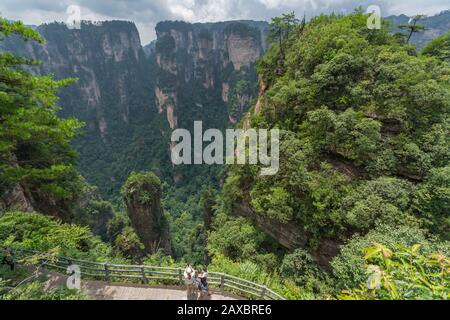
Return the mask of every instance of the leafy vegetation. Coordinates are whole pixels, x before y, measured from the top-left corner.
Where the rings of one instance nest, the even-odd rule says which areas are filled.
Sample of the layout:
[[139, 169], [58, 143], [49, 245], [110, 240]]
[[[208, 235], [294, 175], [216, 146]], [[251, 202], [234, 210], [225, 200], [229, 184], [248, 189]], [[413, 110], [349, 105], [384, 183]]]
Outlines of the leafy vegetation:
[[16, 248], [28, 250], [33, 250], [46, 252], [51, 251], [55, 254], [82, 259], [90, 259], [96, 261], [104, 261], [113, 258], [112, 250], [110, 246], [102, 242], [99, 238], [94, 236], [88, 228], [75, 225], [64, 224], [50, 217], [37, 213], [11, 212], [4, 212], [0, 214], [0, 247], [5, 248]]
[[[280, 170], [277, 176], [261, 177], [257, 166], [236, 166], [231, 168], [220, 197], [222, 204], [216, 211], [214, 228], [209, 237], [209, 252], [214, 256], [224, 256], [240, 264], [254, 261], [261, 255], [275, 254], [276, 267], [269, 272], [280, 273], [298, 286], [308, 289], [318, 297], [325, 297], [366, 284], [368, 277], [364, 250], [376, 242], [392, 248], [420, 245], [423, 256], [417, 260], [426, 265], [434, 251], [448, 255], [449, 209], [448, 196], [448, 171], [450, 145], [448, 119], [450, 111], [450, 68], [444, 56], [448, 46], [444, 36], [418, 54], [414, 48], [390, 33], [390, 26], [386, 22], [378, 32], [366, 28], [367, 16], [358, 11], [346, 16], [333, 15], [316, 17], [306, 24], [288, 15], [275, 19], [272, 24], [272, 44], [258, 65], [263, 93], [248, 119], [253, 128], [281, 129]], [[307, 239], [305, 249], [289, 253], [264, 243], [264, 231], [272, 233], [294, 228]], [[410, 294], [405, 291], [396, 296], [391, 292], [367, 294], [368, 291], [351, 291], [354, 297], [379, 299], [444, 298], [447, 285], [442, 274], [431, 294]], [[332, 262], [332, 273], [324, 271], [317, 263], [328, 254], [322, 250], [331, 243], [341, 245], [340, 253]], [[248, 218], [234, 216], [242, 210], [240, 205], [249, 206], [258, 219], [278, 225], [270, 227], [258, 221], [261, 230]], [[385, 271], [397, 274], [399, 282], [409, 279], [402, 267]], [[392, 263], [402, 260], [395, 255]], [[417, 24], [412, 33], [420, 31]]]
[[47, 280], [37, 272], [41, 266], [40, 259], [51, 260], [58, 256], [64, 256], [93, 261], [104, 262], [116, 261], [118, 264], [127, 261], [120, 256], [114, 255], [112, 248], [93, 235], [88, 228], [75, 225], [64, 224], [50, 217], [37, 213], [11, 212], [2, 212], [0, 216], [0, 260], [4, 257], [3, 249], [35, 250], [42, 252], [42, 254], [12, 261], [15, 265], [15, 270], [8, 270], [9, 266], [2, 263], [0, 267], [0, 300], [79, 300], [89, 298], [79, 291], [62, 288], [44, 289]]
[[[282, 128], [280, 174], [272, 177], [259, 177], [258, 170], [233, 168], [228, 181], [236, 185], [235, 190], [244, 190], [244, 195], [239, 195], [237, 201], [249, 201], [257, 214], [285, 223], [297, 223], [313, 237], [311, 246], [326, 237], [343, 240], [348, 233], [356, 231], [367, 232], [378, 222], [414, 226], [430, 225], [430, 219], [442, 219], [442, 214], [426, 205], [420, 193], [430, 183], [436, 188], [446, 188], [432, 177], [446, 168], [449, 162], [448, 120], [450, 92], [448, 86], [449, 66], [436, 59], [418, 55], [408, 46], [400, 43], [389, 33], [387, 27], [374, 33], [365, 28], [366, 16], [359, 12], [348, 16], [323, 16], [315, 18], [304, 28], [293, 28], [292, 42], [287, 40], [283, 74], [278, 74], [276, 67], [278, 44], [274, 44], [260, 64], [259, 70], [267, 87], [261, 113], [252, 116], [251, 123], [253, 127]], [[449, 229], [444, 219], [431, 223], [438, 228]]]
[[444, 61], [450, 62], [450, 32], [442, 36], [436, 38], [432, 40], [423, 48], [421, 53], [424, 55], [437, 57], [438, 58]]
[[365, 258], [367, 265], [367, 272], [370, 276], [368, 282], [361, 285], [360, 289], [355, 289], [343, 292], [340, 299], [375, 300], [448, 300], [450, 292], [450, 288], [449, 284], [450, 278], [450, 260], [442, 254], [438, 253], [434, 253], [426, 256], [421, 253], [421, 246], [417, 245], [410, 247], [398, 247], [392, 250], [381, 244], [374, 243], [373, 247], [367, 248]]
[[409, 31], [408, 32], [408, 36], [407, 34], [406, 42], [409, 43], [413, 34], [422, 32], [423, 31], [427, 28], [422, 25], [418, 24], [418, 22], [425, 19], [427, 17], [424, 15], [415, 15], [411, 20], [409, 24], [403, 24], [398, 26], [398, 28]]
[[137, 201], [141, 204], [150, 204], [157, 200], [161, 199], [161, 181], [157, 176], [152, 173], [139, 173], [133, 172], [129, 177], [125, 184], [122, 188], [121, 192], [123, 197], [128, 200], [133, 199], [133, 196], [137, 195]]
[[[0, 54], [0, 188], [2, 194], [17, 186], [33, 198], [38, 213], [0, 210], [0, 247], [39, 250], [50, 256], [62, 255], [91, 261], [146, 264], [158, 266], [182, 266], [186, 263], [209, 264], [209, 270], [226, 273], [260, 283], [291, 299], [448, 299], [449, 290], [450, 190], [450, 72], [448, 35], [435, 39], [420, 52], [407, 43], [422, 29], [417, 16], [412, 25], [405, 26], [410, 33], [406, 42], [391, 33], [389, 24], [384, 24], [381, 30], [367, 30], [367, 16], [357, 11], [349, 16], [322, 15], [306, 23], [289, 14], [273, 19], [269, 40], [271, 45], [257, 66], [261, 79], [259, 100], [244, 121], [252, 128], [281, 129], [280, 170], [276, 176], [260, 176], [258, 165], [232, 166], [223, 184], [224, 170], [217, 167], [195, 166], [172, 169], [162, 163], [167, 156], [165, 146], [143, 154], [140, 163], [129, 163], [126, 154], [168, 135], [168, 127], [143, 125], [134, 133], [140, 143], [129, 145], [124, 139], [108, 152], [110, 157], [117, 153], [124, 155], [104, 177], [94, 174], [98, 181], [111, 180], [112, 187], [106, 192], [113, 196], [131, 171], [122, 188], [123, 201], [117, 198], [115, 207], [100, 197], [75, 170], [76, 154], [71, 145], [83, 124], [76, 119], [58, 117], [56, 91], [74, 81], [39, 77], [28, 71], [36, 62], [5, 53]], [[178, 107], [191, 114], [178, 124], [192, 131], [192, 119], [204, 120], [217, 128], [224, 128], [230, 117], [240, 118], [257, 90], [254, 85], [257, 77], [252, 65], [237, 72], [229, 65], [219, 79], [227, 85], [213, 93], [208, 91], [203, 78], [191, 82], [178, 91]], [[0, 267], [0, 299], [87, 299], [82, 293], [65, 290], [44, 290], [44, 282], [39, 279], [21, 283], [28, 274]], [[44, 41], [37, 33], [21, 24], [0, 20], [0, 38], [15, 34], [27, 40]], [[175, 39], [167, 34], [156, 43], [156, 52], [181, 64], [187, 61], [185, 52], [175, 52]], [[162, 235], [170, 230], [173, 257], [148, 246], [154, 231]], [[186, 77], [160, 69], [159, 84], [166, 94], [185, 81]], [[106, 161], [88, 165], [101, 151], [90, 134], [83, 147], [83, 153], [92, 149], [91, 156], [81, 160], [91, 174]], [[257, 38], [256, 29], [242, 23], [222, 24], [226, 34]], [[158, 216], [154, 225], [124, 214], [134, 205], [151, 221], [153, 212]], [[197, 30], [204, 41], [211, 41], [209, 30], [182, 23], [174, 23], [181, 30]], [[197, 67], [200, 74], [214, 67], [205, 59]], [[109, 121], [115, 129], [122, 127], [120, 116]], [[139, 106], [145, 98], [143, 92], [134, 92]], [[154, 169], [154, 173], [135, 173], [132, 169]], [[159, 33], [168, 31], [167, 22], [158, 26]], [[178, 182], [169, 186], [168, 172]], [[227, 91], [230, 98], [226, 103], [220, 97]], [[159, 132], [150, 138], [140, 139], [150, 132]], [[156, 114], [151, 124], [161, 122]], [[40, 213], [60, 217], [64, 222]]]
[[32, 301], [41, 300], [49, 301], [52, 300], [85, 300], [89, 298], [79, 291], [75, 290], [61, 289], [54, 289], [44, 290], [45, 286], [45, 282], [35, 281], [24, 285], [17, 288], [6, 290], [6, 294], [1, 294], [2, 290], [2, 286], [0, 282], [0, 300], [34, 300]]
[[366, 270], [366, 262], [364, 258], [364, 250], [370, 247], [372, 243], [379, 243], [392, 248], [396, 246], [409, 247], [420, 244], [422, 252], [426, 254], [431, 254], [439, 251], [447, 255], [450, 253], [449, 249], [448, 242], [441, 242], [435, 239], [429, 239], [424, 230], [404, 226], [386, 225], [380, 225], [365, 235], [356, 235], [351, 238], [342, 249], [339, 255], [333, 259], [331, 264], [335, 281], [335, 286], [337, 291], [354, 288], [367, 279]]
[[[56, 105], [57, 100], [56, 93], [59, 88], [73, 83], [74, 79], [56, 81], [49, 76], [37, 77], [26, 71], [23, 67], [37, 65], [36, 61], [15, 56], [8, 52], [1, 52], [0, 57], [0, 193], [19, 183], [25, 186], [30, 193], [40, 202], [50, 202], [50, 197], [54, 201], [74, 201], [81, 185], [79, 176], [74, 167], [76, 154], [70, 143], [72, 139], [78, 135], [78, 130], [82, 127], [82, 123], [73, 118], [62, 119], [55, 116], [59, 109]], [[26, 40], [32, 40], [43, 43], [43, 38], [36, 32], [26, 27], [20, 22], [9, 22], [4, 19], [0, 19], [0, 39], [14, 34]]]

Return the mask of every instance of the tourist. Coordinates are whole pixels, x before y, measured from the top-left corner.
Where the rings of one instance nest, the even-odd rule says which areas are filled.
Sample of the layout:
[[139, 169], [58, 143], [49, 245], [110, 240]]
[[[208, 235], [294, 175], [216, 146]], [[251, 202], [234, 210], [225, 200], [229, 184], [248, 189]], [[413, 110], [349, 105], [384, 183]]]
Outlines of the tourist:
[[195, 275], [196, 275], [195, 271], [189, 263], [185, 269], [184, 274], [185, 283], [187, 288], [187, 292], [188, 296], [192, 295], [194, 292], [195, 288], [194, 283], [195, 285]]
[[205, 291], [208, 295], [209, 296], [211, 295], [209, 291], [208, 282], [208, 272], [207, 267], [204, 267], [202, 271], [199, 275], [198, 277], [199, 279], [199, 287], [200, 291]]

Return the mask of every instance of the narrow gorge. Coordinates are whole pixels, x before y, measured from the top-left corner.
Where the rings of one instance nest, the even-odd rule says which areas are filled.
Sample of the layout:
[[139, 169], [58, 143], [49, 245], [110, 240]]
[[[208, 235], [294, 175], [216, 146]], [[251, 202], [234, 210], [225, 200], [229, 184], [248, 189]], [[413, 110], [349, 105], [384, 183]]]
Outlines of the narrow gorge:
[[40, 74], [54, 74], [57, 79], [72, 77], [78, 78], [77, 83], [61, 91], [59, 104], [62, 108], [59, 114], [64, 117], [72, 116], [86, 123], [85, 134], [74, 143], [80, 154], [80, 170], [90, 183], [98, 187], [103, 196], [110, 198], [116, 196], [132, 169], [137, 171], [152, 169], [168, 179], [181, 179], [182, 173], [174, 174], [170, 159], [170, 133], [175, 128], [192, 129], [194, 120], [202, 120], [206, 127], [223, 129], [237, 123], [250, 106], [257, 93], [257, 75], [255, 69], [256, 60], [263, 54], [266, 46], [265, 39], [268, 32], [268, 24], [264, 22], [242, 21], [206, 24], [191, 24], [180, 22], [163, 22], [156, 25], [157, 39], [146, 47], [142, 47], [137, 29], [133, 23], [118, 21], [98, 23], [83, 23], [80, 30], [70, 30], [63, 24], [53, 23], [36, 27], [46, 40], [46, 45], [41, 45], [12, 38], [4, 40], [0, 49], [7, 50], [19, 55], [42, 61], [41, 65], [35, 71]]

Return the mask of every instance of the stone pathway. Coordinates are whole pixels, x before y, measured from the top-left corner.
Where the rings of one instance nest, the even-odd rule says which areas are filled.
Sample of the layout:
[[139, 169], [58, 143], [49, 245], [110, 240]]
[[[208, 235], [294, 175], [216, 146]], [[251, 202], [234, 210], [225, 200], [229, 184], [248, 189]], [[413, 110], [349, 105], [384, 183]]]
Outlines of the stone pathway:
[[[170, 287], [152, 286], [127, 283], [110, 283], [99, 281], [81, 280], [81, 290], [94, 300], [238, 300], [242, 298], [240, 298], [229, 295], [222, 295], [213, 291], [211, 297], [202, 298], [198, 295], [190, 297], [188, 299], [186, 289], [179, 287]], [[55, 288], [60, 288], [66, 286], [67, 276], [51, 272], [46, 272], [44, 276], [48, 278], [47, 282], [46, 289]]]

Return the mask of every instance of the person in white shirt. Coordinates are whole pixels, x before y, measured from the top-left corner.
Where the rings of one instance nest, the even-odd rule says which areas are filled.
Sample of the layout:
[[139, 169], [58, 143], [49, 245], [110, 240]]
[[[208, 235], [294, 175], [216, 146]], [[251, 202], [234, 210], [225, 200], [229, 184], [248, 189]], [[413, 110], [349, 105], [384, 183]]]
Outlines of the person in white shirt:
[[194, 294], [195, 290], [195, 278], [196, 276], [195, 271], [190, 264], [185, 268], [184, 273], [184, 278], [187, 289], [187, 292], [188, 296]]

